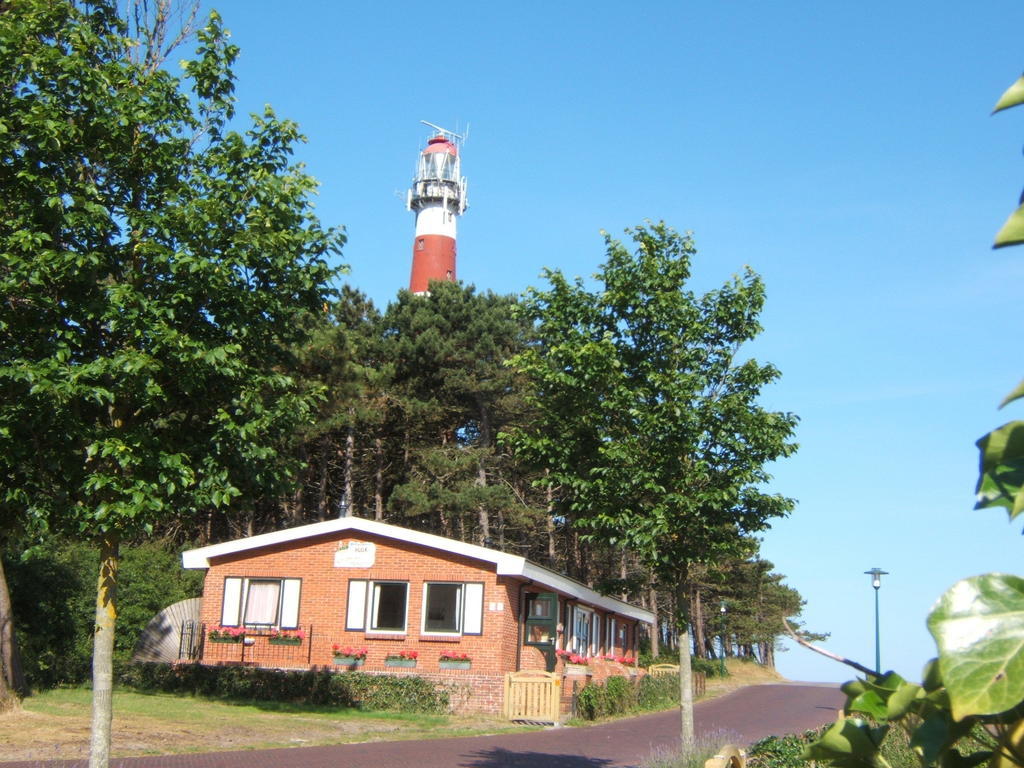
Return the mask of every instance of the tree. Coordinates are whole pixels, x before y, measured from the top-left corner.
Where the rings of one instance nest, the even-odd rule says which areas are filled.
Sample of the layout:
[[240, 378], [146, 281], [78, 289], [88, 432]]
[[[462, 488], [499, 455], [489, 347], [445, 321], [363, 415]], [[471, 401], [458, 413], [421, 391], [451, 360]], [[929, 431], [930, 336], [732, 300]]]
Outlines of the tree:
[[760, 408], [756, 402], [761, 389], [780, 375], [773, 366], [736, 358], [740, 346], [761, 331], [757, 319], [765, 298], [761, 279], [750, 270], [700, 297], [686, 288], [695, 247], [692, 240], [659, 222], [628, 231], [636, 245], [635, 253], [606, 235], [606, 261], [595, 278], [599, 285], [590, 291], [580, 279], [569, 283], [559, 271], [546, 271], [550, 289], [528, 291], [522, 310], [534, 326], [535, 342], [512, 361], [533, 383], [532, 405], [538, 411], [533, 423], [507, 436], [518, 452], [550, 470], [540, 481], [558, 490], [556, 511], [592, 540], [630, 549], [662, 584], [675, 586], [677, 593], [684, 748], [693, 744], [687, 575], [692, 563], [713, 563], [740, 550], [744, 535], [763, 529], [771, 518], [785, 514], [794, 502], [759, 489], [769, 478], [765, 465], [796, 450], [791, 438], [797, 417]]
[[521, 379], [504, 363], [524, 345], [524, 327], [514, 316], [515, 298], [476, 292], [472, 286], [440, 282], [432, 284], [429, 296], [416, 296], [404, 290], [384, 314], [380, 355], [392, 373], [390, 385], [403, 413], [401, 425], [405, 472], [391, 492], [389, 509], [408, 518], [417, 518], [445, 534], [482, 544], [503, 538], [504, 522], [528, 513], [517, 500], [508, 481], [508, 460], [496, 450], [496, 433], [522, 414]]
[[141, 41], [130, 38], [112, 0], [19, 0], [0, 14], [0, 461], [4, 512], [97, 541], [100, 551], [93, 662], [93, 726], [90, 766], [106, 765], [109, 759], [112, 665], [120, 541], [144, 533], [163, 520], [285, 491], [297, 464], [284, 449], [310, 414], [317, 392], [302, 390], [290, 374], [293, 353], [330, 297], [328, 256], [339, 252], [344, 236], [320, 225], [309, 202], [316, 182], [289, 161], [298, 127], [266, 110], [243, 135], [227, 128], [233, 116], [231, 65], [237, 55], [215, 13], [198, 33], [197, 57], [186, 63], [183, 82], [138, 53], [139, 45], [164, 45], [165, 35]]

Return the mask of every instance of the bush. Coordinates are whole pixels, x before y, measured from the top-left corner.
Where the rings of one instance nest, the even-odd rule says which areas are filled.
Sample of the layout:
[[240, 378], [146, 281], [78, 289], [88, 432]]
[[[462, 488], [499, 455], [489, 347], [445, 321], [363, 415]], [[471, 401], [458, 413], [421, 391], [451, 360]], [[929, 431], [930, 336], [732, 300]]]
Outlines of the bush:
[[656, 677], [648, 675], [640, 679], [637, 696], [638, 709], [642, 711], [652, 711], [665, 709], [679, 705], [680, 693], [679, 675], [661, 675]]
[[[14, 543], [3, 553], [5, 572], [8, 578], [16, 631], [27, 681], [31, 688], [42, 689], [83, 682], [90, 676], [99, 552], [89, 544], [54, 537], [40, 545], [21, 551]], [[181, 569], [179, 550], [163, 541], [123, 546], [118, 591], [119, 605], [115, 644], [115, 668], [122, 668], [128, 663], [142, 630], [154, 615], [172, 603], [201, 594], [203, 573]]]
[[[718, 677], [722, 677], [722, 666], [720, 661], [697, 658], [691, 658], [691, 667], [693, 671], [703, 673], [707, 678]], [[726, 668], [724, 676], [728, 676], [728, 671]]]
[[588, 720], [620, 715], [632, 712], [659, 710], [679, 705], [679, 675], [667, 675], [655, 677], [647, 675], [636, 679], [619, 676], [610, 677], [602, 683], [589, 683], [582, 688], [576, 696], [576, 716]]
[[803, 751], [806, 746], [819, 738], [823, 730], [810, 730], [798, 735], [788, 735], [780, 737], [772, 736], [761, 740], [752, 745], [748, 752], [748, 767], [753, 768], [806, 768], [808, 764], [802, 756]]
[[446, 713], [451, 705], [447, 690], [417, 676], [372, 675], [358, 672], [304, 671], [288, 671], [236, 666], [206, 666], [198, 664], [178, 664], [143, 663], [130, 665], [119, 677], [121, 684], [146, 692], [186, 693], [215, 698], [255, 701], [269, 701], [411, 713]]

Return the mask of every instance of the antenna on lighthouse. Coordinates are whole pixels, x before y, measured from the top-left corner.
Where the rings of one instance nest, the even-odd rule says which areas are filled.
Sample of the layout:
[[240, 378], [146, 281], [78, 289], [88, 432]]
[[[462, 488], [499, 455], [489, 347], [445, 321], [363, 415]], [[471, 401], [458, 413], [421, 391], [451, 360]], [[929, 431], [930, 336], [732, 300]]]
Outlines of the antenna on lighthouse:
[[465, 177], [461, 176], [461, 160], [459, 148], [466, 137], [424, 120], [420, 122], [436, 132], [420, 154], [415, 175], [407, 196], [407, 208], [416, 214], [416, 218], [410, 290], [416, 294], [427, 294], [431, 280], [456, 281], [456, 220], [468, 207], [467, 184]]
[[440, 135], [447, 139], [451, 140], [454, 139], [456, 143], [461, 143], [465, 141], [468, 135], [468, 128], [465, 136], [424, 120], [419, 122], [435, 130]]

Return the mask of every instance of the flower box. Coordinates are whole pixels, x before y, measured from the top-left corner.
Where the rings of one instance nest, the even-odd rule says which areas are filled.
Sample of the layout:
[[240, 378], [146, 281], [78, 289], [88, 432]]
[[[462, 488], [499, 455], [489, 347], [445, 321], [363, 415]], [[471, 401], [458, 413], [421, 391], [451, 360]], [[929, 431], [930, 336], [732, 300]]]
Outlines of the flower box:
[[564, 673], [567, 675], [590, 675], [591, 673], [589, 665], [582, 664], [566, 663], [564, 669]]
[[417, 659], [413, 658], [395, 657], [385, 657], [385, 667], [416, 667], [417, 663]]
[[289, 645], [294, 646], [302, 644], [302, 638], [296, 637], [269, 637], [269, 644], [276, 645]]
[[465, 670], [471, 668], [471, 660], [465, 660], [443, 659], [439, 662], [441, 670]]
[[337, 655], [333, 656], [333, 664], [342, 666], [355, 667], [362, 667], [364, 659], [360, 657]]
[[242, 643], [244, 639], [244, 635], [239, 635], [237, 636], [208, 636], [208, 641], [215, 643], [228, 643], [235, 644]]

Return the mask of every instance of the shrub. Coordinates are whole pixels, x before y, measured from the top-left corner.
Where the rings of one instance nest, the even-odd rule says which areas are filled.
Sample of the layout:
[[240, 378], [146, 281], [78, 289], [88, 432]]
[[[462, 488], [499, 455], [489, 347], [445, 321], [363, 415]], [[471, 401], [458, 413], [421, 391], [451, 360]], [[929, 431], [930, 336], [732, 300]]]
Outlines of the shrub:
[[610, 677], [602, 683], [588, 683], [576, 694], [576, 716], [589, 720], [641, 711], [659, 710], [679, 705], [679, 675], [668, 675], [653, 677], [648, 675], [637, 679], [616, 676]]
[[[99, 552], [90, 544], [55, 537], [42, 544], [21, 550], [12, 542], [3, 554], [13, 606], [14, 622], [26, 676], [30, 687], [38, 689], [83, 682], [90, 676]], [[115, 641], [115, 665], [120, 668], [127, 664], [142, 631], [153, 616], [171, 603], [201, 594], [202, 573], [181, 569], [179, 551], [164, 541], [123, 546], [119, 582], [118, 620]]]
[[[693, 657], [691, 660], [691, 668], [693, 672], [698, 672], [702, 673], [707, 677], [717, 677], [721, 676], [721, 665], [719, 661], [715, 661]], [[728, 670], [725, 674], [728, 675]]]
[[356, 707], [370, 710], [421, 713], [446, 713], [451, 701], [447, 690], [417, 676], [372, 675], [358, 672], [337, 673], [329, 671], [289, 671], [237, 666], [207, 666], [196, 664], [171, 665], [156, 663], [130, 665], [119, 678], [121, 683], [141, 691], [156, 691], [191, 694], [239, 700], [284, 702], [341, 707]]
[[809, 744], [819, 738], [823, 730], [809, 730], [800, 735], [772, 736], [761, 740], [752, 745], [748, 751], [748, 767], [753, 768], [806, 768], [808, 764], [802, 756], [804, 748]]
[[638, 709], [642, 711], [653, 711], [678, 706], [680, 697], [679, 676], [674, 674], [654, 677], [649, 675], [641, 678], [638, 687], [637, 699]]

